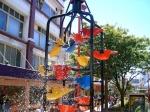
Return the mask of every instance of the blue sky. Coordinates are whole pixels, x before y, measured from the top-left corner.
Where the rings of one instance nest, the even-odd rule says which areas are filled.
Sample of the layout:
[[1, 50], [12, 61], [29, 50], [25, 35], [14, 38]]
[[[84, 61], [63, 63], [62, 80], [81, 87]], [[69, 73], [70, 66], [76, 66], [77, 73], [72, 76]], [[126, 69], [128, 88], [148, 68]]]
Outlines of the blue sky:
[[[120, 26], [124, 28], [129, 29], [130, 34], [134, 34], [138, 36], [145, 36], [150, 38], [150, 0], [86, 0], [91, 11], [94, 17], [95, 21], [98, 21], [98, 24], [101, 25], [106, 24], [110, 24]], [[65, 6], [67, 6], [67, 2], [66, 1]], [[70, 0], [66, 0], [68, 1]]]

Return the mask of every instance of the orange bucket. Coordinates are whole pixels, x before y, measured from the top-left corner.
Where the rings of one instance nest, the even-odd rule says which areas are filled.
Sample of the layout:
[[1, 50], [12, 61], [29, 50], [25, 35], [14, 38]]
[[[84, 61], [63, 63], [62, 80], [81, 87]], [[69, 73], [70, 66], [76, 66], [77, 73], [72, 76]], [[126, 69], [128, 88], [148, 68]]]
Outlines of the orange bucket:
[[94, 50], [93, 54], [94, 58], [105, 61], [106, 60], [108, 60], [112, 52], [111, 50], [104, 50], [104, 52], [102, 53], [98, 52], [100, 51]]
[[61, 104], [63, 105], [58, 105], [58, 107], [60, 111], [61, 112], [75, 112], [76, 111], [76, 107], [72, 105], [65, 105]]
[[86, 97], [82, 97], [76, 98], [76, 101], [79, 103], [77, 104], [89, 105], [90, 101], [90, 97], [84, 96]]
[[[75, 99], [79, 105], [81, 104], [82, 105], [89, 105], [90, 103], [90, 97], [84, 96], [86, 97], [80, 97]], [[89, 109], [89, 106], [83, 106], [79, 106], [79, 108], [81, 111], [85, 111]]]

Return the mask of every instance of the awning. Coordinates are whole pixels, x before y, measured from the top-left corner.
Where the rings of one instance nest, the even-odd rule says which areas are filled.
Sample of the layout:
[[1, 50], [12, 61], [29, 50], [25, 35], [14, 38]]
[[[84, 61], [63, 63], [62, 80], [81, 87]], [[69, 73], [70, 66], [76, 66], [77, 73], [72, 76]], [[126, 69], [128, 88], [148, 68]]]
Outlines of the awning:
[[0, 64], [0, 76], [5, 76], [18, 78], [33, 79], [40, 79], [40, 76], [39, 76], [37, 71], [34, 71], [30, 70], [21, 68], [12, 66]]

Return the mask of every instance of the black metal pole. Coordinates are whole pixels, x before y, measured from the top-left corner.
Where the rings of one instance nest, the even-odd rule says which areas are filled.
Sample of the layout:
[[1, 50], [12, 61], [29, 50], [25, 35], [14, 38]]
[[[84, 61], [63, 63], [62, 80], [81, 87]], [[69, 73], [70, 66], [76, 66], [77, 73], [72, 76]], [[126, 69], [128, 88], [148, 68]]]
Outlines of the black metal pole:
[[47, 23], [46, 32], [46, 37], [45, 52], [45, 58], [44, 62], [45, 66], [45, 77], [43, 79], [43, 84], [44, 82], [43, 89], [43, 106], [44, 112], [46, 112], [47, 99], [46, 95], [47, 93], [47, 89], [46, 89], [48, 78], [47, 73], [49, 68], [48, 63], [48, 54], [49, 40], [49, 36], [50, 22], [54, 19], [60, 17], [67, 16], [73, 13], [69, 12], [68, 13], [60, 15], [54, 16], [49, 19]]
[[[61, 38], [63, 29], [63, 24], [65, 19], [65, 15], [64, 17], [61, 17], [60, 20], [60, 31], [59, 35]], [[70, 6], [70, 1], [69, 4], [67, 7], [65, 14], [69, 12], [68, 11]]]
[[74, 14], [71, 18], [70, 22], [68, 24], [65, 29], [64, 34], [66, 34], [66, 32], [67, 32], [69, 27], [71, 26], [73, 21], [75, 18], [77, 14], [78, 13], [74, 13]]
[[90, 45], [90, 52], [91, 56], [90, 61], [90, 69], [91, 73], [89, 74], [91, 74], [90, 83], [90, 112], [93, 112], [94, 108], [94, 104], [93, 101], [94, 103], [93, 97], [94, 99], [94, 95], [93, 82], [93, 70], [94, 66], [93, 61], [93, 32], [94, 24], [94, 20], [92, 15], [90, 15], [91, 20], [91, 24], [90, 29], [91, 34], [90, 37], [91, 35], [90, 39], [90, 43], [89, 41]]
[[[68, 12], [68, 13], [60, 15], [54, 16], [49, 19], [47, 23], [46, 32], [46, 38], [45, 51], [45, 61], [44, 61], [46, 69], [48, 68], [48, 52], [49, 40], [49, 36], [50, 22], [54, 19], [60, 17], [67, 16], [72, 14], [72, 12]], [[47, 74], [47, 71], [46, 72]]]
[[[101, 67], [100, 65], [101, 69], [100, 70], [101, 76], [101, 111], [103, 112], [104, 110], [104, 62], [102, 59], [100, 63]], [[102, 32], [100, 38], [101, 38], [101, 42], [100, 42], [101, 44], [100, 48], [101, 46], [100, 51], [102, 54], [104, 51], [104, 33]]]
[[[91, 54], [90, 61], [90, 76], [91, 74], [90, 81], [90, 112], [93, 112], [94, 108], [94, 96], [93, 81], [93, 70], [94, 66], [93, 53], [93, 39], [94, 35], [93, 37], [93, 31], [95, 24], [94, 25], [94, 20], [93, 15], [89, 14], [91, 13], [84, 12], [80, 12], [81, 16], [80, 14], [81, 18], [83, 15], [87, 15], [90, 16], [90, 20], [88, 21], [90, 24], [90, 33], [91, 31], [89, 43], [90, 45], [90, 56]], [[83, 18], [83, 19], [87, 20], [84, 18]]]
[[[84, 16], [82, 14], [81, 16], [82, 18], [86, 20], [86, 21], [90, 23], [91, 20], [90, 20]], [[102, 28], [101, 27], [94, 22], [94, 26], [98, 28]]]
[[47, 86], [47, 78], [45, 76], [43, 82], [44, 83], [43, 90], [43, 106], [44, 112], [46, 112], [47, 99], [46, 95], [47, 93], [46, 84]]

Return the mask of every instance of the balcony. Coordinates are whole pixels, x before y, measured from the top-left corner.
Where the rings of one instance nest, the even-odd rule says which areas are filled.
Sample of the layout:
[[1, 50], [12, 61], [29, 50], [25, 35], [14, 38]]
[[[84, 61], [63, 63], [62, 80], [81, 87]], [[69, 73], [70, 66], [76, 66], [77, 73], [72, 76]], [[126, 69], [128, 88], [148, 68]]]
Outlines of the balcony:
[[0, 69], [1, 67], [0, 72], [1, 73], [0, 76], [14, 77], [17, 78], [34, 79], [39, 79], [40, 78], [37, 72], [35, 71], [25, 69], [18, 67], [16, 67], [5, 65], [0, 64]]

